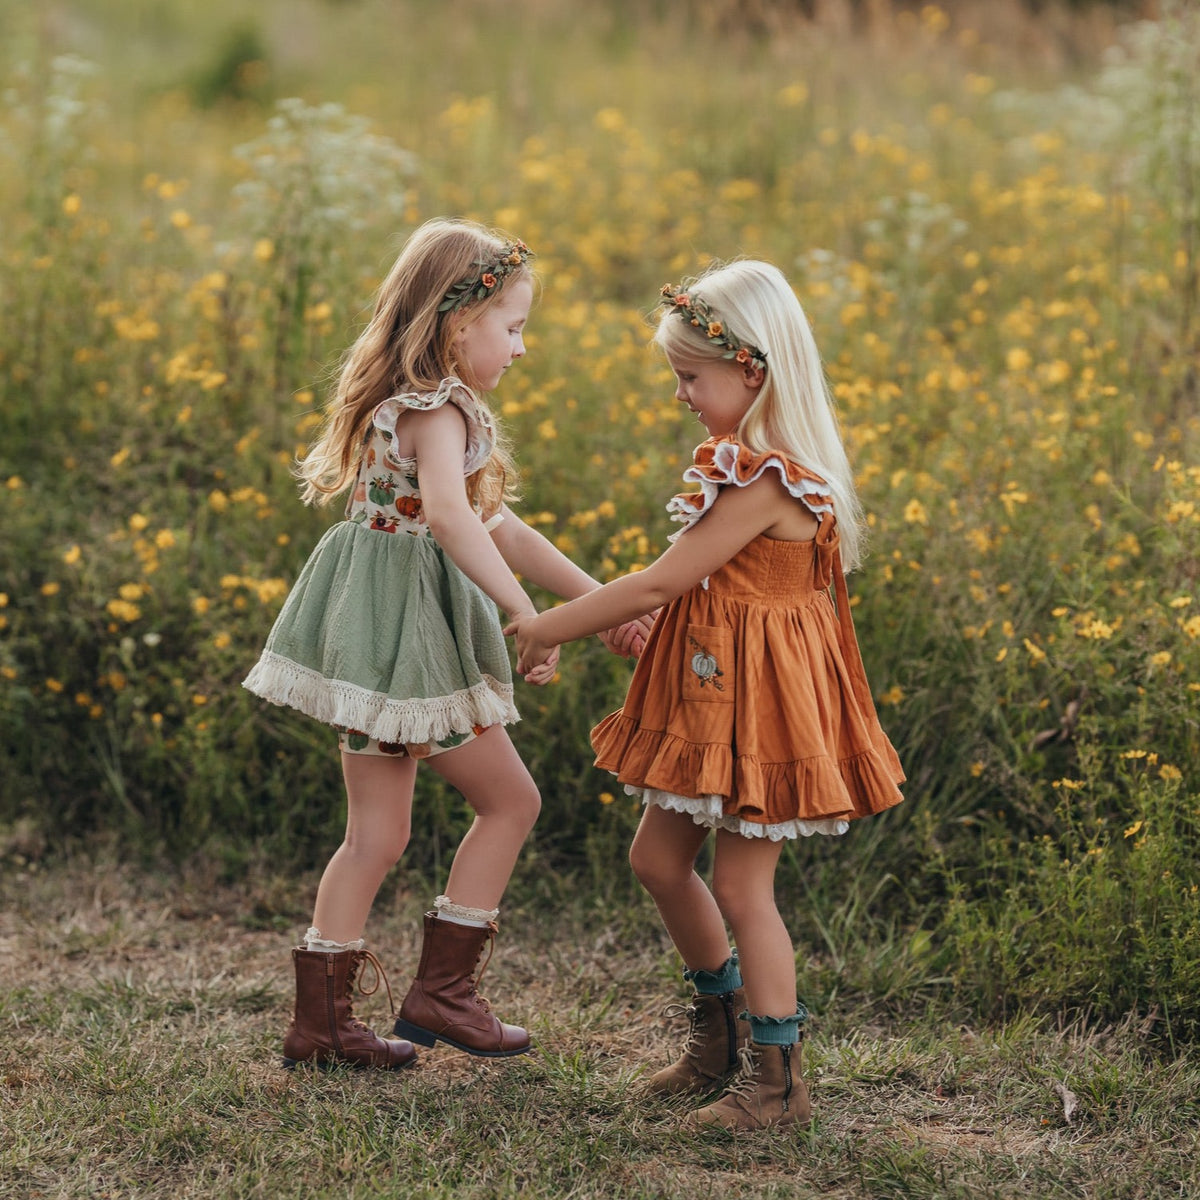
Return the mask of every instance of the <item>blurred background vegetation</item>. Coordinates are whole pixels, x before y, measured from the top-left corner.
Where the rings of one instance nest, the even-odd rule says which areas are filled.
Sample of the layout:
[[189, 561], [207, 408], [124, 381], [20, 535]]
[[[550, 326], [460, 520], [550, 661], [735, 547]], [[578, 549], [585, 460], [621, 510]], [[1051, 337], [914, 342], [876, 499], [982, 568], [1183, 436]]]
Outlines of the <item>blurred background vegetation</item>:
[[[526, 518], [605, 579], [652, 560], [670, 532], [663, 507], [702, 432], [673, 399], [669, 371], [645, 346], [659, 285], [738, 253], [772, 259], [791, 276], [822, 346], [871, 525], [871, 558], [852, 584], [862, 648], [881, 714], [909, 773], [906, 804], [840, 838], [787, 848], [780, 896], [813, 971], [891, 1002], [946, 993], [991, 1016], [1018, 1008], [1149, 1015], [1174, 1037], [1200, 1028], [1200, 787], [1196, 774], [1200, 672], [1197, 239], [1200, 226], [1200, 19], [1193, 4], [774, 0], [579, 5], [563, 0], [207, 0], [0, 0], [0, 847], [6, 871], [36, 871], [60, 855], [105, 846], [152, 863], [208, 858], [229, 874], [307, 869], [325, 861], [343, 828], [340, 775], [330, 739], [304, 717], [257, 702], [240, 688], [290, 583], [332, 514], [301, 507], [288, 467], [310, 438], [335, 367], [406, 233], [429, 215], [466, 214], [526, 239], [544, 281], [524, 360], [494, 397], [523, 465]], [[594, 642], [566, 649], [557, 685], [522, 691], [515, 740], [543, 789], [544, 809], [515, 892], [529, 898], [569, 888], [605, 911], [636, 900], [623, 859], [636, 807], [591, 766], [586, 730], [620, 701], [631, 668]], [[457, 797], [423, 778], [407, 871], [438, 879], [467, 818]]]

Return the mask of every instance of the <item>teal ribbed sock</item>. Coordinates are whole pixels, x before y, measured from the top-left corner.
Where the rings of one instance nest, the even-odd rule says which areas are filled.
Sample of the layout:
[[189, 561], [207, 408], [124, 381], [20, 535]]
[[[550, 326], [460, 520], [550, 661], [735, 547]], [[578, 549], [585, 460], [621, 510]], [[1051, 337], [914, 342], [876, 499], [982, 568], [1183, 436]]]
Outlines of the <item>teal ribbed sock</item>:
[[802, 1001], [798, 1001], [796, 1015], [780, 1018], [769, 1016], [759, 1016], [746, 1013], [740, 1014], [742, 1018], [749, 1020], [752, 1042], [763, 1045], [791, 1045], [799, 1041], [799, 1027], [808, 1019], [808, 1011]]
[[742, 980], [736, 950], [716, 971], [684, 969], [683, 976], [686, 981], [692, 983], [698, 993], [705, 995], [722, 995], [742, 986]]

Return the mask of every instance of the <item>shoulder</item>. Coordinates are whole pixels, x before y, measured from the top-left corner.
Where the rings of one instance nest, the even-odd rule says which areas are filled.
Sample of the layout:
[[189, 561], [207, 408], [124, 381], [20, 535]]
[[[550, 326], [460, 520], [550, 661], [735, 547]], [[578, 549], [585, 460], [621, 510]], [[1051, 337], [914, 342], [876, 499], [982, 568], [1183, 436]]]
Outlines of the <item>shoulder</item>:
[[685, 530], [712, 508], [724, 488], [758, 492], [782, 487], [792, 499], [798, 501], [818, 517], [833, 510], [832, 496], [825, 479], [780, 451], [754, 451], [728, 436], [708, 439], [696, 449], [692, 465], [682, 474], [685, 482], [698, 484], [701, 490], [675, 496], [667, 505], [672, 518], [683, 523]]
[[378, 427], [385, 428], [394, 427], [395, 421], [407, 411], [426, 412], [437, 410], [449, 403], [459, 409], [469, 420], [478, 416], [483, 407], [469, 387], [452, 375], [442, 380], [436, 389], [398, 393], [379, 404], [373, 413], [373, 422]]
[[495, 443], [495, 427], [490, 411], [468, 386], [455, 376], [448, 376], [433, 390], [400, 393], [382, 402], [374, 411], [372, 422], [375, 428], [394, 434], [397, 420], [407, 412], [428, 413], [444, 410], [458, 413], [466, 423], [467, 445], [465, 470], [469, 473], [480, 468], [490, 455]]

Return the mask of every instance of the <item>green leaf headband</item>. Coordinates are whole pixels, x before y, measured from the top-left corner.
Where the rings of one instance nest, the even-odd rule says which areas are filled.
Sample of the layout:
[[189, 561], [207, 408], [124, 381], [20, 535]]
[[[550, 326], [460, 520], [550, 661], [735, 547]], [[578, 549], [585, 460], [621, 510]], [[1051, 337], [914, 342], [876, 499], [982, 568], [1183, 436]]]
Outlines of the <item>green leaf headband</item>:
[[683, 288], [668, 284], [661, 288], [661, 304], [679, 315], [685, 322], [701, 331], [710, 342], [724, 349], [723, 357], [745, 366], [751, 366], [765, 370], [767, 366], [767, 354], [753, 345], [742, 341], [729, 331], [720, 320], [716, 319], [712, 309], [703, 298], [691, 295]]
[[450, 288], [438, 309], [439, 313], [456, 311], [476, 301], [484, 299], [500, 290], [506, 277], [521, 269], [533, 255], [524, 242], [517, 240], [505, 243], [496, 261], [476, 261], [474, 265], [480, 270], [462, 279]]

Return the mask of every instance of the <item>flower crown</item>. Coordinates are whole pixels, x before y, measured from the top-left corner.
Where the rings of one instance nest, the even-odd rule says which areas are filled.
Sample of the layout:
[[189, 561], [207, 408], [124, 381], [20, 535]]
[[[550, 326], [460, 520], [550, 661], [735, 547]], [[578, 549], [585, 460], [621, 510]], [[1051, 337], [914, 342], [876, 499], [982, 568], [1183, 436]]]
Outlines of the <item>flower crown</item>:
[[480, 270], [462, 279], [450, 288], [438, 309], [439, 313], [456, 311], [476, 301], [481, 300], [499, 291], [506, 277], [522, 268], [533, 254], [522, 240], [504, 243], [497, 259], [493, 261], [477, 261], [473, 264]]
[[767, 365], [767, 354], [753, 345], [742, 341], [729, 331], [720, 320], [715, 318], [712, 308], [703, 298], [691, 295], [683, 288], [668, 284], [662, 287], [660, 304], [677, 313], [684, 321], [703, 332], [708, 341], [724, 349], [723, 357], [743, 365], [765, 370]]

